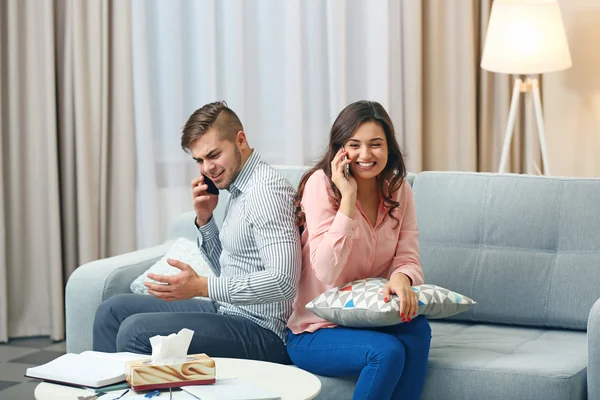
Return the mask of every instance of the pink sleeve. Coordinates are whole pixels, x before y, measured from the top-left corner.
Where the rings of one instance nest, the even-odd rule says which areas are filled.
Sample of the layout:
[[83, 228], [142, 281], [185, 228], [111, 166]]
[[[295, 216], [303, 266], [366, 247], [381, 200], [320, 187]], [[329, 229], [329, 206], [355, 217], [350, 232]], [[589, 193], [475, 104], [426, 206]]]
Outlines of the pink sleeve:
[[418, 230], [415, 204], [412, 189], [406, 181], [402, 186], [401, 191], [401, 202], [405, 202], [404, 214], [402, 219], [399, 237], [394, 257], [390, 269], [390, 277], [395, 274], [401, 272], [408, 276], [412, 282], [412, 286], [420, 285], [424, 283], [424, 277], [422, 268], [420, 264], [420, 255], [418, 238], [419, 234]]
[[326, 176], [323, 171], [317, 171], [307, 180], [302, 198], [302, 208], [305, 214], [307, 231], [309, 236], [307, 244], [310, 252], [310, 263], [317, 279], [326, 285], [333, 285], [347, 263], [348, 256], [351, 250], [353, 240], [357, 226], [357, 222], [337, 210], [330, 191], [330, 185]]

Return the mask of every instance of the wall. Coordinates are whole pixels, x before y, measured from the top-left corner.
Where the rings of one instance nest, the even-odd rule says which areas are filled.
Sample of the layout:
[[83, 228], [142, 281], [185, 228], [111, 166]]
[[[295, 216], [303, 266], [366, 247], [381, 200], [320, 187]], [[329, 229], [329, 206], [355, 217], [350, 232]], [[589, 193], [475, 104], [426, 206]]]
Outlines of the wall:
[[543, 99], [551, 175], [596, 177], [600, 177], [600, 0], [559, 0], [570, 48], [573, 65], [569, 70], [543, 75]]

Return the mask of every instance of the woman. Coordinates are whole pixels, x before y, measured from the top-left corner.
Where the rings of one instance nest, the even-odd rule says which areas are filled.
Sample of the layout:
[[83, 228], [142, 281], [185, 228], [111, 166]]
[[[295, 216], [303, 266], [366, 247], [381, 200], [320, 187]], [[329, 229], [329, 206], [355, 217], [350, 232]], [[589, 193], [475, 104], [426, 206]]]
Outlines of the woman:
[[[418, 233], [414, 201], [410, 185], [404, 181], [406, 170], [390, 118], [382, 106], [376, 102], [360, 101], [347, 106], [338, 116], [331, 129], [328, 153], [320, 162], [302, 177], [296, 199], [297, 224], [301, 225], [303, 264], [298, 292], [288, 324], [287, 348], [292, 361], [302, 369], [325, 376], [359, 376], [353, 399], [418, 399], [424, 382], [431, 337], [430, 325], [423, 316], [415, 317], [418, 305], [417, 296], [410, 286], [423, 284], [423, 274], [419, 259]], [[389, 301], [391, 294], [396, 294], [401, 302], [400, 316], [405, 323], [383, 328], [361, 329], [341, 327], [320, 318], [304, 308], [305, 304], [328, 289], [367, 277], [382, 277], [390, 279], [384, 290], [384, 301]]]

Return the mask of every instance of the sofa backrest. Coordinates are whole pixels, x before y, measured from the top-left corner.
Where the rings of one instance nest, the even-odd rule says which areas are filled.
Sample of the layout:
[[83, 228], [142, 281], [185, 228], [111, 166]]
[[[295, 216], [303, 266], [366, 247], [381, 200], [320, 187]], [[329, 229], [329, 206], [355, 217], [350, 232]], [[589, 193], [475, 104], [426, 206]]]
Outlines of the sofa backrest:
[[507, 174], [427, 172], [418, 174], [413, 184], [420, 234], [421, 262], [424, 270], [426, 283], [436, 284], [457, 291], [474, 299], [479, 304], [450, 319], [536, 326], [560, 327], [585, 330], [589, 312], [593, 304], [600, 296], [600, 179], [557, 178]]

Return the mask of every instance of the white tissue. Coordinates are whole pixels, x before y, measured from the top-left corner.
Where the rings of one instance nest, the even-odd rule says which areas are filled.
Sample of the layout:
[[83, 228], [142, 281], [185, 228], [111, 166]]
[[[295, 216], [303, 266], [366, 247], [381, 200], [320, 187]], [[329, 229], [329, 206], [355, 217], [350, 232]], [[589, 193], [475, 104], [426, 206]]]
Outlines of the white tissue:
[[174, 333], [167, 336], [154, 336], [149, 339], [152, 347], [152, 353], [151, 360], [153, 365], [162, 365], [179, 364], [185, 362], [187, 357], [187, 352], [193, 336], [194, 331], [184, 328], [176, 334]]

